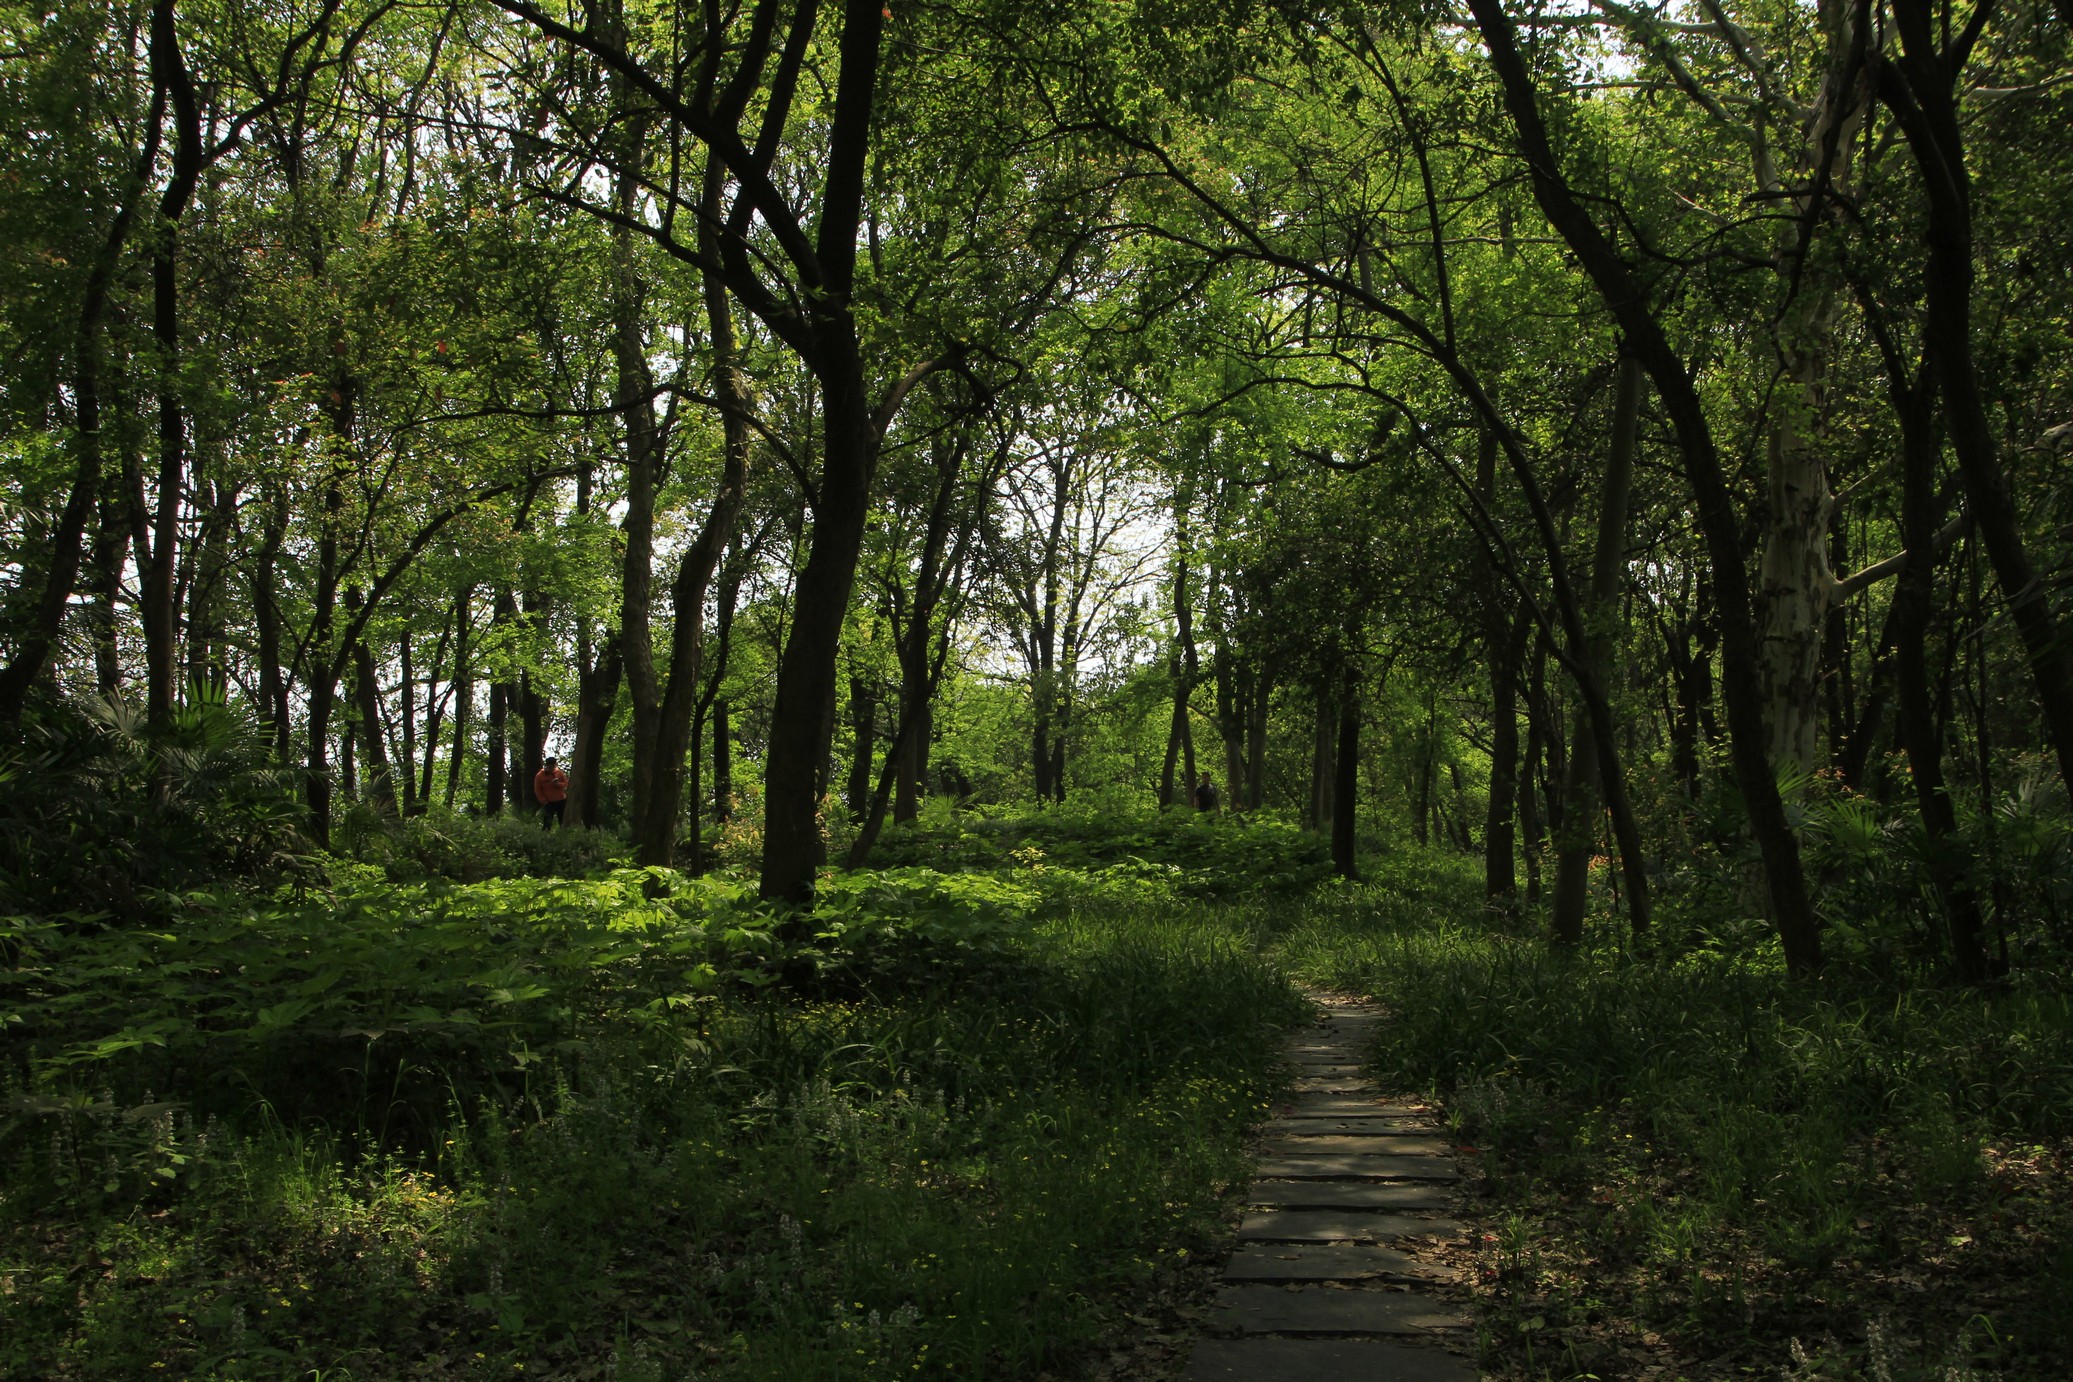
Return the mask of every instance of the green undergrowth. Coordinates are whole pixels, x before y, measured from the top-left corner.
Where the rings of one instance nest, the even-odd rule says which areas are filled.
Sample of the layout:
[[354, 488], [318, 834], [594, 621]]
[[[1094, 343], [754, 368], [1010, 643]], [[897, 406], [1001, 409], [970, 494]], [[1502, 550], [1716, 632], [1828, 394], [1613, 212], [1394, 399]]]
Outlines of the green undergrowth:
[[195, 895], [169, 926], [127, 930], [90, 916], [8, 923], [0, 1000], [7, 1063], [0, 1129], [0, 1376], [88, 1378], [493, 1377], [733, 1378], [1008, 1377], [1073, 1367], [1126, 1304], [1214, 1230], [1219, 1190], [1244, 1173], [1238, 1136], [1273, 1090], [1273, 1034], [1304, 1011], [1236, 909], [1179, 900], [1157, 879], [1024, 866], [1004, 876], [897, 871], [835, 880], [808, 931], [758, 907], [738, 885], [628, 869], [585, 881], [394, 884], [338, 868], [336, 891], [273, 900]]
[[1375, 1059], [1395, 1086], [1434, 1093], [1480, 1154], [1488, 1360], [1507, 1377], [1776, 1375], [1848, 1379], [2060, 1378], [2073, 1351], [2073, 1209], [2063, 1179], [2073, 1120], [2073, 1000], [2051, 983], [1981, 992], [1871, 980], [1842, 971], [1813, 983], [1788, 982], [1770, 959], [1703, 943], [1637, 957], [1611, 938], [1579, 954], [1552, 953], [1537, 931], [1483, 912], [1478, 862], [1431, 854], [1390, 859], [1371, 883], [1327, 894], [1292, 917], [1280, 941], [1283, 958], [1308, 981], [1372, 992], [1394, 1015]]
[[944, 806], [925, 812], [914, 825], [888, 828], [873, 849], [872, 862], [880, 867], [923, 866], [943, 871], [1040, 867], [1136, 871], [1165, 878], [1175, 888], [1193, 896], [1214, 897], [1301, 892], [1325, 880], [1331, 872], [1328, 844], [1323, 837], [1271, 814], [1152, 809], [1139, 801], [1097, 798], [1035, 809], [954, 811]]
[[624, 840], [608, 831], [560, 828], [546, 831], [532, 812], [515, 809], [490, 818], [437, 810], [401, 819], [359, 804], [343, 814], [333, 833], [333, 849], [350, 860], [380, 868], [391, 881], [408, 882], [442, 878], [461, 882], [527, 877], [551, 879], [595, 876], [630, 863], [632, 852]]

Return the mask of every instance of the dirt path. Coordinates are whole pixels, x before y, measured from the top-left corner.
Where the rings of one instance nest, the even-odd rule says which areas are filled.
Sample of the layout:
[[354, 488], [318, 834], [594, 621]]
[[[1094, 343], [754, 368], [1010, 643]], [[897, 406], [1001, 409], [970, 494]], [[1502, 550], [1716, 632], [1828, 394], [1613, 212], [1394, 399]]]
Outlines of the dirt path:
[[1206, 1336], [1196, 1342], [1182, 1382], [1476, 1382], [1469, 1322], [1456, 1306], [1430, 1295], [1427, 1287], [1452, 1275], [1437, 1249], [1459, 1238], [1462, 1226], [1445, 1216], [1457, 1170], [1436, 1120], [1423, 1105], [1383, 1098], [1360, 1073], [1377, 1012], [1356, 1003], [1321, 997], [1325, 1017], [1291, 1038], [1286, 1051], [1297, 1072], [1292, 1094], [1266, 1128], [1267, 1140]]

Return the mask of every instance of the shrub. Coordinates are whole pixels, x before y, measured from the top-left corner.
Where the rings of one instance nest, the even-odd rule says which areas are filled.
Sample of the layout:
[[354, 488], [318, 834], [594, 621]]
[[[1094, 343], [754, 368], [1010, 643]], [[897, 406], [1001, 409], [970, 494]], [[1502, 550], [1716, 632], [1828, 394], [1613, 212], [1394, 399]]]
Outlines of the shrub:
[[300, 831], [302, 813], [291, 775], [274, 767], [263, 730], [219, 696], [201, 694], [176, 709], [168, 725], [154, 731], [137, 708], [121, 700], [44, 698], [33, 702], [24, 718], [20, 743], [0, 747], [0, 910], [39, 916], [104, 917], [126, 922], [166, 919], [183, 891], [207, 885], [259, 891], [312, 867], [312, 849]]

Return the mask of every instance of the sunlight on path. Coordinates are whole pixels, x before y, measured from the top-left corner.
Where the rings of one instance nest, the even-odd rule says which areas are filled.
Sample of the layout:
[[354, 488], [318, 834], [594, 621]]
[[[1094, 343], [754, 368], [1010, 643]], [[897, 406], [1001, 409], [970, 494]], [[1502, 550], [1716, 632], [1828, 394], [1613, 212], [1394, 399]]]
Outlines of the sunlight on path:
[[1195, 1347], [1182, 1382], [1473, 1382], [1477, 1367], [1452, 1351], [1472, 1346], [1469, 1322], [1457, 1307], [1421, 1289], [1453, 1275], [1436, 1257], [1435, 1246], [1460, 1236], [1462, 1226], [1444, 1215], [1457, 1172], [1435, 1118], [1420, 1104], [1383, 1098], [1360, 1073], [1377, 1012], [1353, 1001], [1319, 996], [1323, 1019], [1292, 1037], [1286, 1050], [1297, 1072], [1290, 1094], [1266, 1129], [1267, 1138], [1208, 1334]]

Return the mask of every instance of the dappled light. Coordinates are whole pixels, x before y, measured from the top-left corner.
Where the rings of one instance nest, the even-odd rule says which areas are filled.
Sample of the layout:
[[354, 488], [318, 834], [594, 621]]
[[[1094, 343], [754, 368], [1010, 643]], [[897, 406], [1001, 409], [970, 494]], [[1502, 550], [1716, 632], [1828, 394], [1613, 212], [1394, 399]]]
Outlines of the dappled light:
[[974, 1382], [1606, 1382], [2062, 1382], [2073, 1354], [2073, 581], [2073, 17], [2065, 0], [1397, 5], [965, 0], [277, 0], [0, 0], [0, 1376], [63, 1379], [970, 1379]]

